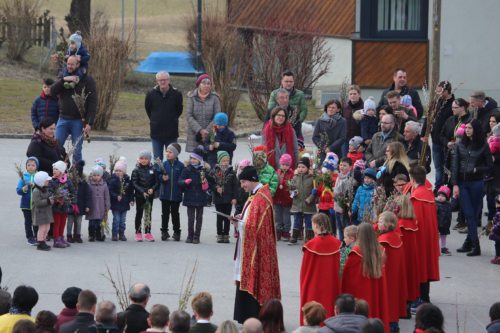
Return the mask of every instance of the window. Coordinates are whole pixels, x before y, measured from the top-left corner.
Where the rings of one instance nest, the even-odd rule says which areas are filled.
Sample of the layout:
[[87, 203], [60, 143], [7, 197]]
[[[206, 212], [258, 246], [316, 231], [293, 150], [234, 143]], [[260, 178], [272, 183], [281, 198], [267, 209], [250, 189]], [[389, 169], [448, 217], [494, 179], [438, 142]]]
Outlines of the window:
[[402, 40], [427, 39], [428, 21], [428, 0], [361, 0], [361, 13], [360, 36], [364, 39], [389, 39]]

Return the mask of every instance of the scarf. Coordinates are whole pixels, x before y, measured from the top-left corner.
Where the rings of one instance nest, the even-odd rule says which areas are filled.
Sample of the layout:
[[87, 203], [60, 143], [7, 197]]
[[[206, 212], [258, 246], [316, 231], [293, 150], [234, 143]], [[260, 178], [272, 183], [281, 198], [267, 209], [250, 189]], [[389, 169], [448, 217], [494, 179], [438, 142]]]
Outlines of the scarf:
[[286, 148], [287, 152], [292, 158], [292, 166], [296, 166], [295, 155], [293, 150], [294, 146], [294, 130], [292, 126], [287, 122], [280, 126], [277, 126], [273, 124], [272, 120], [269, 120], [265, 126], [264, 130], [264, 134], [266, 139], [265, 146], [266, 144], [268, 152], [267, 155], [267, 160], [273, 167], [276, 163], [276, 157], [275, 153], [276, 143], [277, 140], [280, 147], [286, 144]]
[[[58, 145], [57, 140], [55, 137], [49, 137], [46, 135], [41, 131], [38, 134], [38, 138], [39, 136], [40, 140], [44, 142], [48, 145], [52, 147]], [[34, 138], [36, 135], [35, 133]]]
[[56, 179], [62, 184], [66, 183], [68, 179], [68, 177], [66, 173], [65, 172], [62, 176], [58, 177], [54, 177], [54, 179]]
[[342, 117], [340, 113], [341, 112], [338, 112], [335, 114], [331, 116], [329, 116], [325, 111], [320, 118], [321, 121], [327, 122], [330, 128], [334, 128], [336, 125], [338, 120]]
[[12, 305], [9, 311], [10, 314], [22, 314], [29, 315], [30, 317], [31, 313], [30, 311], [25, 311], [21, 310], [17, 307], [13, 306]]

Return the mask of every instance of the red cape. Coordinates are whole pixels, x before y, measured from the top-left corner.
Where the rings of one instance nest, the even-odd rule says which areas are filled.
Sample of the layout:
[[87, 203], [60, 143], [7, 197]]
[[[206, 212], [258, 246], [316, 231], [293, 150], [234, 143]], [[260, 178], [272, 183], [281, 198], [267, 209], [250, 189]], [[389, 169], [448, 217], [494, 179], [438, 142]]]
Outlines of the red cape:
[[356, 298], [364, 299], [369, 305], [369, 318], [378, 318], [383, 321], [387, 332], [389, 332], [389, 318], [386, 275], [384, 270], [381, 278], [377, 279], [363, 276], [363, 270], [362, 255], [359, 246], [355, 245], [349, 254], [344, 267], [342, 277], [342, 282], [341, 289], [342, 293], [347, 293], [351, 294]]
[[404, 245], [403, 247], [405, 255], [405, 260], [407, 283], [407, 294], [409, 301], [415, 301], [420, 295], [420, 282], [418, 278], [419, 266], [418, 268], [419, 262], [418, 256], [417, 237], [418, 227], [414, 219], [399, 219], [398, 224], [400, 228], [402, 236], [402, 240]]
[[439, 258], [440, 254], [438, 228], [437, 215], [437, 210], [434, 197], [433, 192], [424, 186], [419, 186], [412, 189], [411, 196], [412, 204], [415, 212], [416, 220], [419, 229], [417, 233], [418, 258], [420, 262], [418, 276], [421, 283], [440, 280], [439, 269]]
[[[313, 300], [322, 304], [326, 311], [326, 318], [334, 316], [334, 305], [336, 298], [340, 293], [340, 279], [339, 275], [340, 263], [340, 249], [342, 242], [330, 234], [325, 236], [317, 236], [312, 239], [303, 246], [303, 256], [300, 275], [300, 309], [306, 303]], [[300, 310], [300, 325], [303, 325], [303, 312]]]
[[241, 273], [240, 290], [248, 292], [262, 305], [271, 298], [281, 299], [278, 261], [276, 247], [276, 239], [273, 215], [272, 197], [268, 185], [265, 185], [257, 191], [255, 195], [250, 196], [248, 200], [252, 200], [249, 204], [249, 210], [246, 222], [244, 226], [244, 237], [242, 238]]
[[407, 294], [406, 267], [405, 262], [405, 256], [403, 243], [401, 239], [401, 234], [395, 231], [392, 231], [381, 234], [378, 238], [379, 243], [384, 247], [386, 257], [385, 268], [388, 290], [389, 318], [389, 322], [398, 322], [400, 317], [406, 317], [407, 312], [406, 308]]

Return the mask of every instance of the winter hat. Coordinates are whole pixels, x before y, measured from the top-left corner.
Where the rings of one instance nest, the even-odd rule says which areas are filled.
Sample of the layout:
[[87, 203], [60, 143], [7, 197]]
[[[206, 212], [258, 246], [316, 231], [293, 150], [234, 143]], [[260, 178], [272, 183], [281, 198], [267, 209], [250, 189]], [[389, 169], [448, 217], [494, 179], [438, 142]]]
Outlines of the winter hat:
[[244, 169], [246, 167], [251, 165], [251, 164], [250, 160], [246, 159], [244, 159], [239, 162], [238, 167], [240, 169]]
[[26, 167], [29, 161], [34, 161], [36, 166], [37, 171], [39, 167], [39, 161], [37, 157], [31, 156], [26, 160], [26, 164], [25, 165]]
[[437, 192], [439, 196], [440, 192], [441, 194], [445, 195], [448, 200], [450, 197], [451, 192], [449, 187], [445, 185], [440, 186]]
[[103, 170], [106, 169], [106, 163], [104, 159], [100, 157], [99, 157], [95, 160], [94, 164], [97, 165], [101, 166]]
[[365, 160], [361, 159], [360, 159], [356, 160], [356, 161], [353, 166], [356, 169], [357, 168], [362, 171], [364, 171], [366, 167], [366, 163]]
[[308, 153], [306, 152], [304, 153], [303, 153], [301, 157], [303, 158], [307, 158], [310, 159], [311, 157], [312, 156]]
[[150, 162], [152, 159], [152, 155], [150, 151], [146, 150], [142, 150], [139, 154], [139, 158], [145, 158], [149, 160]]
[[374, 97], [370, 97], [364, 101], [364, 106], [363, 110], [365, 114], [366, 114], [368, 110], [376, 110], [376, 104], [373, 98]]
[[58, 170], [63, 173], [65, 173], [67, 168], [67, 166], [65, 162], [59, 160], [59, 161], [56, 162], [52, 164], [52, 166], [53, 168]]
[[212, 81], [211, 77], [207, 74], [203, 74], [199, 76], [196, 81], [196, 87], [199, 87], [200, 83], [204, 80], [207, 79], [211, 81]]
[[167, 146], [167, 150], [172, 152], [176, 158], [177, 158], [180, 153], [180, 149], [177, 148], [179, 147], [175, 147], [180, 145], [176, 144], [170, 144]]
[[77, 287], [68, 287], [63, 293], [61, 297], [61, 299], [63, 303], [67, 308], [72, 309], [76, 308], [76, 306], [79, 294], [79, 293], [83, 290]]
[[203, 156], [203, 150], [200, 148], [198, 147], [193, 150], [193, 151], [190, 155], [191, 158], [197, 159], [200, 163], [204, 163]]
[[371, 179], [375, 180], [377, 179], [377, 175], [376, 171], [372, 168], [368, 168], [364, 171], [364, 176], [366, 177], [368, 177], [373, 178]]
[[116, 162], [114, 166], [114, 170], [112, 171], [121, 171], [125, 173], [126, 173], [127, 169], [127, 165], [124, 161], [120, 161], [120, 160]]
[[410, 95], [405, 95], [401, 97], [401, 100], [400, 104], [404, 106], [412, 106], [412, 99]]
[[363, 142], [363, 138], [359, 136], [355, 136], [349, 140], [349, 146], [352, 146], [357, 150]]
[[216, 125], [223, 126], [227, 126], [228, 124], [228, 116], [226, 113], [222, 112], [219, 112], [215, 114], [214, 119], [214, 124]]
[[279, 164], [282, 165], [286, 165], [291, 166], [292, 160], [292, 159], [291, 155], [287, 154], [283, 154], [280, 158], [279, 160]]
[[310, 167], [310, 159], [306, 157], [302, 157], [299, 161], [298, 164], [301, 164], [305, 166], [309, 169]]
[[267, 147], [263, 145], [259, 146], [257, 146], [253, 148], [253, 152], [254, 158], [260, 159], [266, 161], [267, 161]]
[[69, 41], [75, 43], [77, 47], [77, 51], [81, 46], [82, 40], [81, 32], [79, 31], [77, 31], [69, 37]]
[[298, 149], [303, 149], [305, 148], [304, 139], [302, 138], [297, 138], [297, 141]]
[[259, 180], [256, 168], [252, 166], [246, 166], [242, 171], [239, 176], [239, 180], [246, 180], [254, 182], [258, 182]]
[[42, 187], [43, 187], [46, 181], [52, 179], [48, 174], [47, 172], [43, 171], [38, 171], [34, 176], [34, 181], [37, 186]]
[[228, 153], [229, 152], [223, 151], [218, 151], [217, 154], [217, 163], [220, 164], [222, 160], [223, 159], [225, 158], [230, 159], [230, 157]]
[[102, 176], [104, 172], [103, 168], [99, 165], [94, 165], [91, 171], [90, 175], [93, 176]]
[[335, 153], [331, 152], [328, 152], [326, 156], [324, 161], [323, 162], [323, 167], [330, 171], [334, 171], [337, 169], [338, 163], [338, 157]]
[[462, 138], [465, 134], [465, 129], [466, 125], [463, 123], [456, 129], [455, 136], [458, 138]]

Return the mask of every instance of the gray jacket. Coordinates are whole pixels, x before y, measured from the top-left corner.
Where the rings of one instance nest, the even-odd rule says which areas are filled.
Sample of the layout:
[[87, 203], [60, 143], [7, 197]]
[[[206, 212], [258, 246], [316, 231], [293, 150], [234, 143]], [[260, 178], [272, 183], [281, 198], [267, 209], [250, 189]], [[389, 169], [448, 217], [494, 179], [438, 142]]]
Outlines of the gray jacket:
[[191, 152], [202, 142], [196, 142], [196, 136], [201, 129], [205, 129], [209, 131], [213, 125], [213, 120], [216, 113], [221, 112], [220, 100], [217, 94], [213, 92], [203, 101], [198, 97], [198, 89], [196, 89], [192, 92], [188, 93], [187, 104], [187, 136], [186, 151]]
[[[297, 213], [299, 212], [308, 214], [312, 214], [316, 213], [315, 195], [311, 194], [314, 187], [314, 176], [308, 173], [304, 175], [298, 174], [294, 176], [291, 182], [290, 189], [297, 192], [293, 199], [291, 210], [292, 213]], [[304, 201], [307, 199], [311, 200], [309, 204]]]
[[383, 165], [386, 159], [385, 154], [386, 148], [388, 144], [395, 141], [399, 141], [402, 137], [395, 128], [394, 128], [388, 136], [384, 137], [383, 132], [378, 132], [373, 135], [371, 142], [368, 146], [365, 152], [365, 158], [367, 163], [374, 161], [376, 162], [376, 166], [379, 167]]
[[341, 156], [341, 146], [345, 143], [347, 139], [346, 135], [347, 131], [346, 122], [344, 118], [338, 113], [331, 117], [325, 112], [317, 121], [314, 130], [312, 139], [314, 144], [319, 148], [322, 149], [321, 145], [325, 144], [325, 142], [321, 142], [321, 135], [325, 132], [328, 138], [327, 143], [329, 151], [336, 153], [339, 156]]
[[108, 187], [106, 183], [101, 178], [101, 181], [97, 183], [91, 180], [89, 182], [89, 186], [91, 194], [90, 212], [86, 214], [86, 220], [99, 220], [103, 219], [106, 213], [110, 208], [110, 197]]
[[325, 326], [320, 329], [317, 333], [360, 333], [363, 325], [367, 322], [367, 318], [365, 316], [352, 313], [341, 313], [324, 321]]
[[38, 226], [53, 223], [53, 214], [51, 205], [49, 200], [50, 194], [46, 188], [43, 190], [36, 186], [32, 193], [32, 215], [33, 225]]

